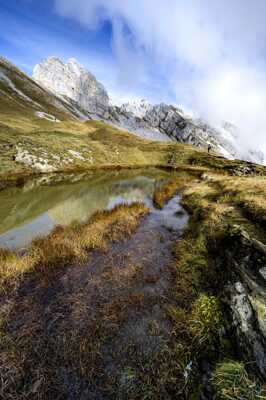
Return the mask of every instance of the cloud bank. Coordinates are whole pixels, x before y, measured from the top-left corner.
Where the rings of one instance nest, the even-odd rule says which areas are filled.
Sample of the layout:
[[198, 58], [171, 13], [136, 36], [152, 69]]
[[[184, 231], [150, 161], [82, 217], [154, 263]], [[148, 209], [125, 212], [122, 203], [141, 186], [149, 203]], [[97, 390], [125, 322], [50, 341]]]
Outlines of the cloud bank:
[[63, 17], [68, 17], [76, 20], [91, 30], [100, 29], [105, 22], [112, 24], [112, 36], [113, 50], [119, 70], [120, 85], [125, 85], [129, 93], [141, 85], [146, 88], [153, 87], [152, 94], [156, 93], [156, 100], [167, 101], [171, 98], [175, 102], [195, 111], [215, 124], [229, 120], [239, 127], [241, 135], [241, 145], [256, 145], [266, 150], [266, 26], [265, 22], [266, 12], [266, 0], [245, 1], [241, 0], [125, 0], [55, 0], [56, 12]]

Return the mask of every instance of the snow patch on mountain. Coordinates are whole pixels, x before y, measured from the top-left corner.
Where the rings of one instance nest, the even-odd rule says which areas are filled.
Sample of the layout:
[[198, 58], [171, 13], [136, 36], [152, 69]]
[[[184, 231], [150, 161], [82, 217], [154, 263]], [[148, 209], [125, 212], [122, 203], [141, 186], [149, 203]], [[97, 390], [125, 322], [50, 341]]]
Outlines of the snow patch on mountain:
[[36, 116], [42, 119], [45, 119], [51, 122], [55, 122], [57, 123], [62, 122], [53, 115], [43, 112], [37, 111], [36, 114]]
[[140, 101], [134, 101], [125, 103], [120, 106], [120, 109], [122, 113], [131, 113], [134, 115], [139, 118], [143, 118], [147, 112], [151, 110], [152, 106], [147, 100], [143, 99]]

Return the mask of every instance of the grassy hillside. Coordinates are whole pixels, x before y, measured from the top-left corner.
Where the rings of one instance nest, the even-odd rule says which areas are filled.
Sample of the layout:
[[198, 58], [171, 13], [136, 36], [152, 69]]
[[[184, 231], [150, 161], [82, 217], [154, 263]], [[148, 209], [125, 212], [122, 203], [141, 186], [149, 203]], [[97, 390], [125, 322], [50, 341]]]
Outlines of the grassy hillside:
[[0, 107], [1, 121], [20, 127], [16, 122], [23, 121], [27, 124], [31, 119], [34, 125], [35, 115], [36, 111], [44, 112], [53, 115], [57, 118], [63, 120], [69, 119], [71, 115], [74, 119], [77, 113], [74, 107], [59, 98], [50, 92], [43, 88], [21, 71], [2, 57], [0, 57], [0, 91], [1, 95], [0, 100]]
[[144, 140], [126, 132], [98, 121], [78, 122], [71, 119], [57, 123], [35, 118], [24, 118], [18, 116], [8, 121], [0, 122], [0, 179], [3, 186], [19, 179], [35, 173], [46, 172], [69, 171], [100, 168], [125, 167], [131, 168], [145, 166], [183, 167], [201, 170], [221, 170], [225, 173], [241, 175], [247, 173], [263, 174], [265, 169], [262, 167], [249, 164], [239, 161], [229, 161], [219, 156], [209, 155], [204, 151], [191, 146], [177, 143], [161, 143]]

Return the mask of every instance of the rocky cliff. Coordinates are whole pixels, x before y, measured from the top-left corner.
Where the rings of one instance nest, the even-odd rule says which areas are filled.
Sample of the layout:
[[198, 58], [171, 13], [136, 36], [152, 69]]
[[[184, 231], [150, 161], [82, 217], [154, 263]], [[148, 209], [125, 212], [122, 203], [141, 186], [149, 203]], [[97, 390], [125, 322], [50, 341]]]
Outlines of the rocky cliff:
[[73, 100], [82, 108], [87, 111], [94, 112], [98, 110], [101, 106], [108, 106], [109, 102], [109, 98], [107, 93], [102, 84], [97, 81], [95, 77], [74, 59], [70, 59], [65, 63], [55, 57], [50, 57], [34, 67], [33, 78], [37, 82], [57, 95], [65, 98]]
[[142, 99], [139, 103], [135, 102], [124, 104], [117, 109], [119, 116], [119, 120], [122, 126], [132, 132], [136, 132], [143, 135], [150, 136], [159, 132], [173, 140], [194, 145], [203, 148], [207, 148], [209, 144], [214, 152], [219, 153], [225, 157], [231, 159], [237, 158], [252, 162], [263, 164], [265, 160], [264, 155], [261, 151], [254, 149], [247, 149], [243, 150], [239, 144], [239, 133], [236, 127], [229, 123], [225, 123], [223, 127], [214, 128], [204, 120], [194, 118], [189, 115], [185, 114], [183, 110], [172, 105], [163, 104], [153, 105]]

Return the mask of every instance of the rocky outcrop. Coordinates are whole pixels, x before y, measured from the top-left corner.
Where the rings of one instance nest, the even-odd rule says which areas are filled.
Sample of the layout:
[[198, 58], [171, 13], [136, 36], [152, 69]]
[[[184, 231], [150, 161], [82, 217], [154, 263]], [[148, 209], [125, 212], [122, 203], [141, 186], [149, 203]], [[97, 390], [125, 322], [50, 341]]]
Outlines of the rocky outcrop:
[[256, 367], [259, 373], [266, 379], [266, 246], [258, 240], [253, 239], [243, 230], [235, 226], [230, 235], [222, 245], [224, 252], [224, 256], [220, 260], [220, 268], [226, 269], [229, 274], [229, 281], [224, 292], [224, 302], [228, 307], [232, 326], [237, 338], [236, 343], [240, 353], [248, 362], [252, 363], [252, 367]]
[[35, 81], [59, 96], [68, 98], [74, 100], [83, 110], [91, 112], [97, 112], [98, 108], [102, 106], [108, 107], [109, 102], [109, 98], [107, 93], [102, 84], [97, 81], [95, 77], [74, 59], [69, 59], [67, 63], [62, 62], [61, 60], [55, 57], [50, 57], [34, 67], [33, 76]]
[[[228, 158], [235, 158], [236, 152], [230, 140], [218, 130], [213, 128], [205, 122], [199, 119], [194, 119], [186, 114], [180, 109], [171, 105], [164, 104], [152, 105], [142, 100], [138, 106], [135, 101], [132, 106], [128, 103], [116, 108], [118, 116], [118, 122], [121, 126], [130, 131], [143, 135], [143, 133], [148, 132], [155, 135], [159, 133], [172, 140], [194, 145], [201, 148], [206, 148], [211, 145], [212, 150], [221, 154]], [[228, 131], [227, 135], [231, 137], [231, 135]]]

